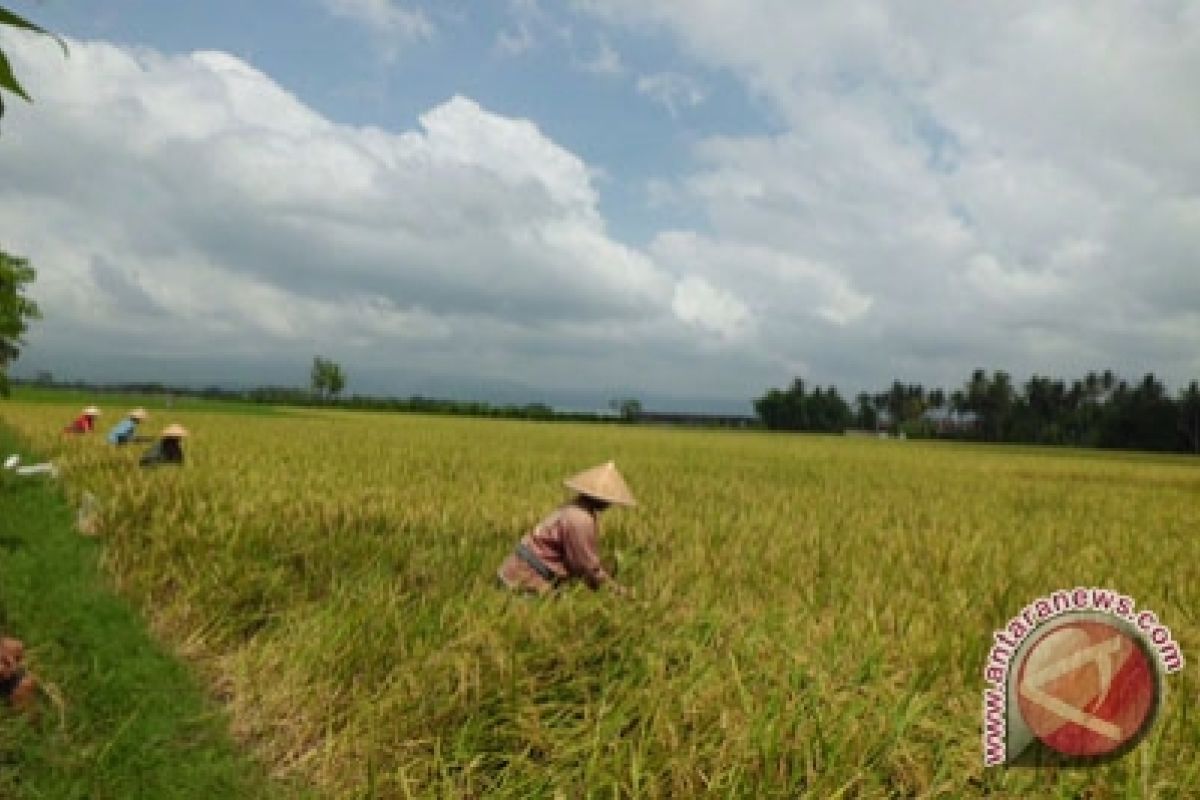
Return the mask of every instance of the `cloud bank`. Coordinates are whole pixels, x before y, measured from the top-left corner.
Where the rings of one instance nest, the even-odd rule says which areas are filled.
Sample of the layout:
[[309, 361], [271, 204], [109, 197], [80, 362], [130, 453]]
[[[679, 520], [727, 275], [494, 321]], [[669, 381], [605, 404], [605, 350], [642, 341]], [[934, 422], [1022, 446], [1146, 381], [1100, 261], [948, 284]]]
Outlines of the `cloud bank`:
[[[719, 114], [719, 99], [671, 77], [728, 76], [765, 111], [736, 134], [694, 136], [683, 173], [640, 176], [651, 199], [646, 214], [668, 207], [698, 221], [630, 245], [603, 216], [595, 175], [602, 172], [528, 120], [504, 116], [461, 94], [425, 110], [411, 131], [348, 126], [325, 118], [245, 62], [216, 51], [177, 56], [95, 42], [73, 42], [71, 58], [23, 36], [4, 39], [37, 104], [12, 104], [5, 118], [0, 196], [5, 248], [29, 256], [40, 270], [36, 293], [48, 316], [33, 332], [27, 361], [83, 352], [118, 364], [132, 353], [171, 359], [215, 353], [279, 364], [327, 351], [354, 369], [435, 371], [549, 387], [616, 386], [750, 398], [802, 371], [809, 380], [853, 391], [899, 378], [953, 386], [975, 366], [1066, 375], [1106, 366], [1132, 374], [1151, 369], [1174, 384], [1200, 375], [1200, 153], [1191, 142], [1200, 120], [1190, 77], [1200, 73], [1200, 8], [1184, 3], [1038, 5], [850, 2], [825, 7], [774, 0], [645, 4], [631, 0], [576, 0], [570, 24], [604, 43], [596, 72], [629, 72], [628, 103], [672, 102], [682, 127], [693, 114]], [[631, 41], [657, 36], [675, 55], [654, 65]], [[365, 18], [402, 8], [390, 3], [342, 3]]]
[[[892, 375], [953, 383], [974, 365], [1067, 375], [1105, 364], [1133, 372], [1152, 369], [1176, 383], [1200, 373], [1200, 153], [1190, 141], [1200, 121], [1190, 77], [1200, 71], [1200, 8], [1188, 3], [1053, 5], [849, 2], [823, 6], [782, 0], [645, 4], [631, 0], [576, 0], [575, 9], [615, 31], [662, 38], [708, 70], [728, 74], [770, 110], [775, 131], [758, 135], [705, 137], [695, 150], [696, 169], [676, 182], [653, 182], [654, 196], [692, 204], [712, 225], [689, 239], [668, 231], [653, 252], [691, 243], [693, 261], [719, 267], [730, 289], [746, 300], [767, 291], [760, 306], [767, 346], [790, 354], [818, 375], [857, 385], [885, 383]], [[801, 275], [818, 296], [788, 290]], [[814, 314], [840, 327], [835, 333], [808, 321]], [[744, 250], [760, 257], [727, 257]]]
[[[607, 233], [588, 164], [541, 133], [533, 122], [494, 114], [467, 97], [455, 96], [421, 115], [419, 129], [399, 132], [337, 124], [317, 114], [262, 73], [231, 55], [209, 51], [175, 57], [100, 43], [72, 42], [69, 61], [21, 38], [12, 49], [17, 67], [38, 90], [36, 106], [14, 107], [5, 122], [5, 157], [0, 164], [0, 212], [7, 223], [4, 247], [32, 258], [40, 273], [35, 292], [47, 316], [31, 337], [30, 355], [86, 351], [111, 360], [114, 370], [138, 356], [187, 358], [222, 353], [239, 358], [302, 359], [313, 352], [332, 352], [353, 368], [441, 371], [573, 388], [620, 380], [673, 389], [688, 358], [729, 337], [739, 306], [714, 286], [663, 266], [650, 254], [622, 244]], [[658, 370], [661, 358], [681, 365]]]

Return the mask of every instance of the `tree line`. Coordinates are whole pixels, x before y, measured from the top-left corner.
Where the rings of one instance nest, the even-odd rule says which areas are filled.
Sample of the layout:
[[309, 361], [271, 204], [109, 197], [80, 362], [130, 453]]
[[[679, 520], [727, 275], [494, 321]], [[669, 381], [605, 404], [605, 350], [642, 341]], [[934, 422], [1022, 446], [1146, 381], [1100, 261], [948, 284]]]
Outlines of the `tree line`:
[[[912, 438], [947, 438], [991, 442], [1062, 445], [1200, 454], [1200, 384], [1195, 380], [1173, 397], [1151, 373], [1133, 384], [1107, 371], [1069, 382], [1035, 375], [1018, 387], [1007, 373], [976, 370], [960, 389], [949, 391], [896, 381], [885, 391], [859, 393], [851, 406], [834, 387], [808, 387], [803, 379], [796, 379], [788, 389], [770, 389], [754, 403], [760, 426], [768, 430], [840, 433], [854, 429], [900, 433]], [[249, 389], [173, 387], [154, 382], [94, 383], [80, 381], [58, 382], [47, 372], [35, 379], [13, 380], [13, 384], [93, 393], [183, 397], [266, 405], [402, 412], [548, 421], [638, 423], [642, 418], [623, 409], [617, 414], [558, 411], [542, 403], [499, 405], [426, 397], [335, 396], [332, 392], [284, 386], [263, 386]]]
[[167, 399], [186, 398], [263, 405], [401, 412], [549, 421], [611, 422], [631, 422], [628, 418], [596, 413], [558, 411], [542, 403], [495, 405], [482, 402], [467, 402], [417, 395], [402, 397], [359, 395], [337, 396], [324, 385], [320, 391], [289, 386], [263, 386], [245, 389], [210, 386], [201, 388], [167, 385], [157, 382], [118, 382], [98, 383], [78, 380], [66, 381], [55, 380], [52, 374], [44, 372], [34, 379], [12, 379], [13, 386], [82, 392], [101, 396], [106, 394], [156, 396]]
[[1200, 382], [1194, 380], [1173, 396], [1152, 372], [1132, 383], [1109, 370], [1093, 371], [1070, 381], [1035, 374], [1018, 386], [1007, 372], [976, 369], [960, 388], [950, 391], [895, 380], [886, 391], [858, 393], [851, 404], [833, 387], [809, 386], [799, 377], [786, 389], [772, 388], [755, 401], [756, 412], [767, 429], [842, 433], [849, 429], [888, 430], [914, 437], [942, 437], [994, 442], [1064, 445], [1171, 452], [1200, 453]]

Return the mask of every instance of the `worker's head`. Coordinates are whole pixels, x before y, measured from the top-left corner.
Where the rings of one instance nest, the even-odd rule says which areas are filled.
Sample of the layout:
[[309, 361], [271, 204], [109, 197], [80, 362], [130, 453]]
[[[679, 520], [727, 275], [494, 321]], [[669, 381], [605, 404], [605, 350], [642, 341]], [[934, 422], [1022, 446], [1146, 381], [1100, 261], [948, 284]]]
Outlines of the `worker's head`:
[[145, 409], [141, 408], [137, 408], [129, 412], [128, 416], [130, 420], [136, 423], [140, 423], [146, 419], [148, 415]]
[[92, 418], [99, 416], [101, 412], [97, 407], [93, 406], [89, 406], [83, 409], [82, 415], [87, 417]]
[[586, 470], [566, 480], [564, 485], [576, 493], [579, 501], [583, 502], [596, 511], [602, 511], [613, 505], [633, 507], [636, 503], [631, 492], [612, 461], [605, 464]]
[[574, 502], [578, 505], [582, 506], [596, 513], [602, 512], [606, 510], [610, 507], [611, 503], [605, 500], [582, 493], [578, 493], [575, 498]]
[[189, 435], [187, 430], [177, 423], [173, 423], [162, 430], [160, 436], [162, 439], [177, 442], [185, 438]]

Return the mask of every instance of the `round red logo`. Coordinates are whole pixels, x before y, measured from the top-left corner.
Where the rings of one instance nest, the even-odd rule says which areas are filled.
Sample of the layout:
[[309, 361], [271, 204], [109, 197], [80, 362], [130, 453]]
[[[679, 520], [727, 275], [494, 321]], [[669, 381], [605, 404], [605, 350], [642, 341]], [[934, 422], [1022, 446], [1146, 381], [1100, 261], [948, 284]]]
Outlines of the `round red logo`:
[[1152, 724], [1160, 690], [1159, 677], [1150, 654], [1136, 634], [1124, 630], [1117, 624], [1092, 619], [1068, 622], [1049, 631], [1032, 643], [1017, 674], [1017, 693], [1021, 715], [1035, 736], [1050, 748], [1068, 757], [1103, 757], [1134, 745]]

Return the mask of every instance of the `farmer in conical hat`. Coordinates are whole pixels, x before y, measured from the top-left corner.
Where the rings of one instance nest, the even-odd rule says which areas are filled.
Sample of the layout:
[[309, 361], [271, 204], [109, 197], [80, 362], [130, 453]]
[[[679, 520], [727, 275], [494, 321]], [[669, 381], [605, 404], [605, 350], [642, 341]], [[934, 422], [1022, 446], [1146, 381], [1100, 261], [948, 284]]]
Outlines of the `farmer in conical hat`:
[[181, 425], [171, 424], [162, 430], [158, 442], [141, 457], [139, 464], [144, 467], [162, 465], [182, 465], [184, 458], [182, 448], [182, 439], [188, 437], [188, 432]]
[[75, 420], [64, 429], [65, 433], [80, 434], [89, 433], [94, 430], [96, 419], [100, 414], [100, 410], [94, 406], [87, 406]]
[[120, 446], [131, 442], [134, 438], [139, 424], [147, 418], [147, 412], [142, 408], [138, 408], [129, 412], [123, 420], [111, 429], [107, 437], [109, 443]]
[[613, 579], [603, 567], [597, 549], [599, 515], [611, 505], [631, 507], [636, 506], [635, 499], [612, 461], [586, 470], [566, 480], [563, 484], [576, 494], [572, 500], [552, 512], [520, 540], [512, 554], [503, 563], [496, 574], [500, 584], [514, 591], [527, 591], [542, 595], [574, 579], [582, 579], [592, 590], [607, 585], [620, 595], [628, 595], [628, 590]]

